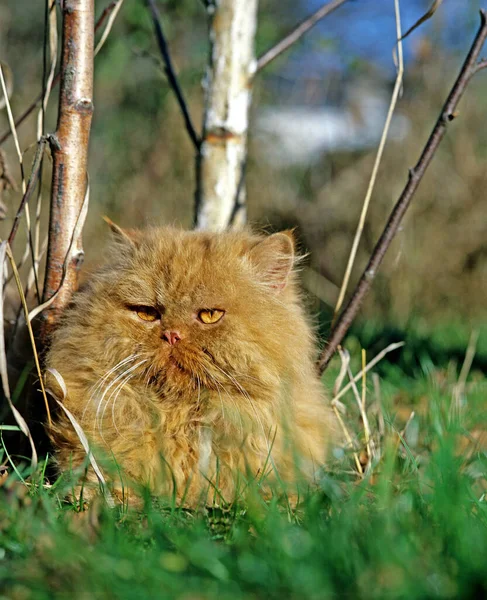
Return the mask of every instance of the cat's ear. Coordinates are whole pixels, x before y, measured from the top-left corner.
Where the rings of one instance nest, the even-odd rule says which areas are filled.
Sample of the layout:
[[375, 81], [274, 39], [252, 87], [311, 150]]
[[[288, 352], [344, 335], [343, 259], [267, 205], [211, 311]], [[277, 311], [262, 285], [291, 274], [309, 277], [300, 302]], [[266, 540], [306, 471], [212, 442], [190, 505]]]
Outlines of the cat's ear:
[[136, 245], [137, 240], [137, 236], [135, 230], [127, 230], [123, 229], [112, 221], [108, 216], [103, 216], [104, 221], [107, 223], [113, 233], [115, 238], [118, 241], [132, 245]]
[[283, 231], [271, 235], [255, 245], [250, 251], [250, 260], [258, 270], [264, 282], [277, 291], [282, 290], [286, 285], [295, 260], [295, 244], [293, 235], [291, 231]]

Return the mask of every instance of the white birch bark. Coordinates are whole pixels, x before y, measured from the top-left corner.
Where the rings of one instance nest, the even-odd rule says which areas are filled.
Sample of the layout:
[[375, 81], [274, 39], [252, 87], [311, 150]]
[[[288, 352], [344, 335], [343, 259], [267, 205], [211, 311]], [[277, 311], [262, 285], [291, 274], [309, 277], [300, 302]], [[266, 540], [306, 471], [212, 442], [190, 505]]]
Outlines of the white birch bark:
[[196, 195], [196, 228], [215, 231], [224, 230], [230, 225], [237, 226], [245, 221], [245, 186], [240, 185], [246, 157], [249, 109], [251, 101], [251, 85], [256, 66], [254, 43], [256, 29], [258, 0], [216, 0], [209, 5], [210, 19], [210, 59], [206, 81], [205, 111], [197, 177], [198, 181]]

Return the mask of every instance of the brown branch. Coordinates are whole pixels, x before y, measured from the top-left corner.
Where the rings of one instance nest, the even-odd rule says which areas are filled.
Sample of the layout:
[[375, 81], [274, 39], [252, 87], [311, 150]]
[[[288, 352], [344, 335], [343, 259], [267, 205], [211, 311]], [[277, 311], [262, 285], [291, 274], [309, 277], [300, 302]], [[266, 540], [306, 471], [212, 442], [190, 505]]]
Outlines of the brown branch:
[[[15, 121], [15, 127], [18, 128], [30, 115], [36, 108], [42, 100], [43, 96], [43, 91], [36, 98]], [[114, 1], [104, 9], [104, 10], [97, 21], [94, 28], [96, 34], [104, 22], [114, 9], [117, 3]], [[0, 136], [0, 146], [9, 138], [12, 132], [10, 128]], [[52, 85], [53, 90], [59, 82], [62, 74], [59, 71], [54, 78]]]
[[288, 35], [258, 58], [256, 71], [258, 72], [266, 66], [295, 43], [302, 37], [322, 19], [334, 11], [348, 0], [333, 0], [320, 8], [314, 13], [305, 19], [292, 30]]
[[197, 152], [199, 151], [201, 141], [193, 125], [188, 108], [176, 75], [166, 40], [163, 31], [160, 16], [156, 6], [154, 0], [145, 0], [147, 6], [150, 12], [158, 45], [164, 64], [164, 69], [170, 85], [174, 92], [183, 117], [186, 129], [191, 140]]
[[117, 4], [116, 0], [114, 0], [104, 9], [97, 21], [94, 28], [95, 34], [96, 34], [104, 22], [109, 16], [113, 11], [116, 8]]
[[487, 68], [487, 59], [481, 59], [481, 60], [476, 63], [476, 64], [472, 69], [472, 76], [477, 73], [477, 72], [486, 68]]
[[332, 331], [331, 336], [318, 361], [318, 366], [320, 373], [324, 371], [356, 316], [362, 303], [372, 284], [386, 252], [397, 232], [414, 195], [428, 167], [446, 132], [448, 124], [456, 117], [455, 110], [469, 83], [474, 74], [479, 70], [479, 65], [483, 65], [484, 61], [476, 62], [487, 37], [487, 13], [483, 9], [480, 13], [481, 19], [481, 24], [474, 41], [457, 78], [443, 107], [431, 134], [415, 167], [410, 169], [408, 180], [401, 195], [395, 205], [379, 240], [347, 306], [341, 314]]
[[47, 300], [56, 294], [56, 297], [43, 314], [43, 334], [44, 340], [57, 322], [58, 318], [77, 286], [78, 272], [83, 256], [80, 231], [76, 227], [83, 207], [87, 183], [87, 168], [88, 146], [92, 114], [94, 27], [94, 0], [65, 0], [63, 8], [63, 32], [60, 93], [57, 132], [50, 138], [53, 162], [49, 240], [43, 298]]

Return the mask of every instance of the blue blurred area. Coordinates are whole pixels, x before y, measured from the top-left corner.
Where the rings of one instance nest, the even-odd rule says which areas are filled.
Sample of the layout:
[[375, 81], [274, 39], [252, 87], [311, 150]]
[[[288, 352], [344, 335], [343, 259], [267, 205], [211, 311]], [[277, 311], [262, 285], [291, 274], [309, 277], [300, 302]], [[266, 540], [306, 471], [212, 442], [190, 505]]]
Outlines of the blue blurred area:
[[[351, 0], [317, 25], [315, 32], [306, 37], [299, 50], [291, 55], [286, 70], [302, 72], [304, 65], [307, 72], [329, 68], [343, 70], [359, 61], [369, 62], [383, 70], [385, 76], [392, 76], [394, 72], [392, 53], [396, 37], [394, 0]], [[410, 60], [418, 40], [426, 36], [439, 51], [445, 48], [454, 51], [465, 51], [469, 45], [478, 25], [478, 12], [480, 8], [487, 8], [487, 2], [483, 0], [443, 0], [432, 19], [424, 23], [404, 43], [405, 63]], [[406, 31], [432, 6], [433, 0], [401, 0], [400, 5], [402, 32]], [[296, 11], [298, 18], [303, 19], [322, 5], [322, 0], [306, 0], [297, 4]], [[325, 38], [327, 45], [322, 45]]]

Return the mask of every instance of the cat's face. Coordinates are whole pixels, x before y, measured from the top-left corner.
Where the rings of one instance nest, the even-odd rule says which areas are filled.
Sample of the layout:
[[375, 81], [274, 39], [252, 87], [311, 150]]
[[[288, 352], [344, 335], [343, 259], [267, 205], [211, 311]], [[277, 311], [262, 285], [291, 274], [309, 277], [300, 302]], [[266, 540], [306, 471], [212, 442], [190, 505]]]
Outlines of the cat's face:
[[96, 305], [94, 309], [101, 325], [104, 345], [114, 360], [122, 361], [131, 357], [127, 365], [134, 368], [134, 373], [163, 394], [165, 389], [198, 389], [202, 386], [220, 391], [239, 386], [246, 389], [257, 381], [256, 374], [269, 369], [280, 349], [276, 333], [292, 317], [288, 309], [295, 302], [289, 279], [293, 263], [293, 243], [289, 234], [283, 233], [263, 238], [244, 233], [213, 234], [184, 232], [167, 228], [125, 236], [121, 234], [113, 250], [113, 259], [104, 269], [98, 280], [96, 292], [102, 300], [103, 309]]

